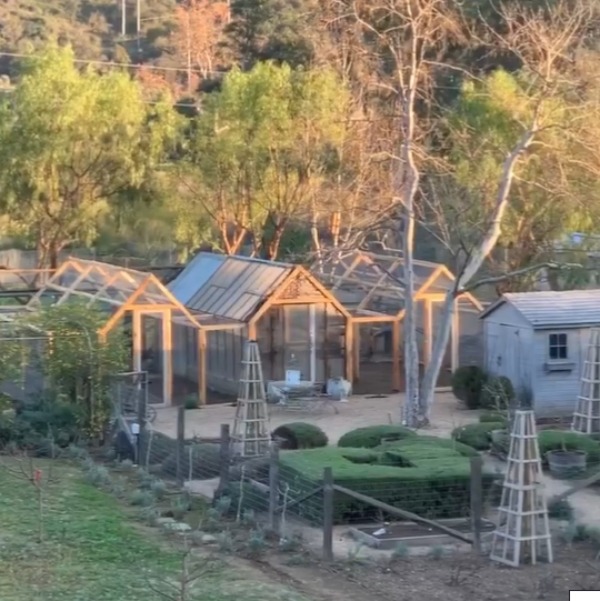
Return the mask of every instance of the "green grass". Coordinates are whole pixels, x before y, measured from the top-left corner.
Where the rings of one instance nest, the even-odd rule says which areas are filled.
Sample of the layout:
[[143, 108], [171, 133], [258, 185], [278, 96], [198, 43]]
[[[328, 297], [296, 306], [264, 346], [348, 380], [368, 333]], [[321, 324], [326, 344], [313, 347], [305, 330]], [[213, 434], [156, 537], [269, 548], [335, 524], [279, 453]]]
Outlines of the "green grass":
[[[181, 564], [181, 552], [156, 530], [146, 530], [136, 526], [130, 519], [125, 508], [113, 497], [85, 483], [78, 470], [71, 466], [54, 462], [53, 472], [58, 477], [48, 488], [45, 507], [44, 540], [41, 544], [37, 542], [38, 525], [37, 502], [32, 485], [0, 469], [0, 599], [8, 601], [31, 601], [35, 599], [46, 601], [151, 601], [161, 599], [148, 588], [148, 581], [176, 577]], [[196, 598], [205, 601], [233, 601], [242, 597], [247, 601], [307, 601], [280, 586], [262, 582], [253, 583], [225, 565], [222, 570], [198, 583]], [[49, 462], [39, 462], [40, 468], [47, 469]]]

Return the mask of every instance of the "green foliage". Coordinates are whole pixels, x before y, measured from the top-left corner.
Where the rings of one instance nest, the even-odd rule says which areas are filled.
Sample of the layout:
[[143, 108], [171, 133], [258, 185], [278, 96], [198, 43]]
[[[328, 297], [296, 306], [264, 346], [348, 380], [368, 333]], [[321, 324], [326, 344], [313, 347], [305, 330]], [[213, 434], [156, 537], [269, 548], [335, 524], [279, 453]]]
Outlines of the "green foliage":
[[436, 561], [440, 560], [445, 554], [445, 550], [443, 546], [441, 545], [436, 545], [432, 547], [431, 547], [428, 553], [428, 557], [433, 560]]
[[406, 543], [400, 542], [394, 547], [391, 556], [392, 559], [404, 559], [410, 555], [410, 549]]
[[[322, 480], [324, 467], [331, 467], [336, 484], [414, 513], [433, 518], [457, 517], [467, 515], [469, 510], [470, 480], [470, 464], [469, 459], [445, 443], [440, 444], [434, 437], [423, 439], [418, 435], [370, 449], [330, 447], [301, 451], [290, 451], [281, 453], [281, 476], [284, 482], [289, 485], [291, 499], [314, 490]], [[383, 518], [374, 507], [340, 494], [335, 494], [334, 520], [337, 524]], [[322, 499], [317, 495], [293, 509], [307, 519], [317, 521], [321, 519]], [[484, 489], [488, 489], [495, 476], [485, 473], [484, 478]]]
[[[186, 446], [183, 453], [182, 462], [182, 469], [186, 479], [190, 474], [192, 479], [208, 479], [216, 477], [219, 473], [220, 467], [220, 448], [219, 444], [203, 443]], [[177, 454], [173, 453], [161, 464], [161, 473], [165, 476], [173, 477], [176, 473], [177, 461]], [[190, 454], [191, 456], [191, 471], [190, 468]]]
[[198, 409], [199, 405], [199, 400], [197, 395], [188, 395], [184, 400], [184, 407], [187, 411], [188, 410]]
[[490, 449], [491, 443], [491, 432], [495, 430], [503, 430], [506, 426], [506, 422], [486, 422], [482, 423], [471, 424], [454, 429], [451, 435], [453, 439], [468, 446], [481, 451]]
[[56, 267], [59, 252], [74, 242], [91, 244], [97, 236], [99, 224], [124, 191], [140, 189], [149, 171], [157, 167], [177, 131], [177, 118], [167, 102], [145, 103], [140, 86], [124, 71], [114, 70], [101, 74], [92, 67], [81, 71], [75, 63], [72, 48], [50, 46], [24, 63], [22, 75], [13, 93], [0, 105], [0, 147], [5, 168], [1, 173], [0, 188], [10, 216], [13, 233], [26, 237], [41, 250], [46, 263]]
[[554, 501], [548, 505], [548, 513], [550, 518], [561, 520], [571, 521], [573, 517], [573, 509], [568, 500], [563, 498], [562, 500]]
[[480, 407], [493, 410], [505, 410], [514, 405], [515, 397], [515, 391], [510, 379], [504, 376], [492, 376], [486, 380], [482, 387], [480, 401]]
[[110, 475], [106, 467], [98, 465], [95, 465], [90, 467], [85, 473], [85, 480], [90, 484], [97, 487], [106, 487], [110, 485], [111, 481]]
[[150, 489], [151, 493], [155, 496], [157, 500], [162, 500], [166, 496], [167, 490], [167, 486], [165, 482], [161, 480], [157, 479], [152, 482]]
[[483, 411], [479, 417], [479, 423], [486, 423], [491, 422], [498, 423], [502, 422], [507, 423], [506, 415], [501, 412], [495, 411]]
[[281, 449], [290, 450], [316, 448], [327, 446], [328, 442], [327, 436], [318, 426], [304, 422], [293, 422], [276, 427], [271, 436], [276, 439], [282, 439]]
[[414, 432], [404, 427], [395, 425], [381, 425], [377, 426], [369, 426], [353, 430], [344, 434], [338, 441], [338, 447], [369, 448], [374, 448], [380, 445], [384, 439], [393, 440], [400, 440], [415, 436]]
[[451, 385], [454, 396], [465, 403], [468, 409], [476, 409], [480, 407], [482, 390], [487, 380], [487, 376], [483, 370], [477, 366], [463, 366], [456, 369], [452, 375]]
[[555, 450], [577, 450], [587, 452], [588, 465], [594, 465], [600, 463], [600, 443], [583, 434], [567, 431], [547, 430], [543, 430], [538, 433], [538, 440], [540, 452], [543, 461], [546, 461], [545, 455], [550, 451]]
[[68, 305], [53, 305], [42, 309], [28, 318], [29, 323], [48, 333], [50, 338], [44, 347], [41, 363], [43, 372], [60, 401], [58, 406], [67, 408], [76, 415], [81, 432], [90, 437], [101, 437], [104, 433], [113, 409], [110, 388], [113, 376], [124, 370], [128, 360], [128, 352], [125, 338], [121, 332], [110, 333], [105, 341], [101, 341], [97, 333], [106, 322], [108, 316], [100, 310], [87, 307], [83, 302], [73, 302]]
[[151, 491], [138, 489], [132, 493], [129, 499], [130, 504], [134, 506], [147, 507], [153, 506], [156, 500], [154, 496]]

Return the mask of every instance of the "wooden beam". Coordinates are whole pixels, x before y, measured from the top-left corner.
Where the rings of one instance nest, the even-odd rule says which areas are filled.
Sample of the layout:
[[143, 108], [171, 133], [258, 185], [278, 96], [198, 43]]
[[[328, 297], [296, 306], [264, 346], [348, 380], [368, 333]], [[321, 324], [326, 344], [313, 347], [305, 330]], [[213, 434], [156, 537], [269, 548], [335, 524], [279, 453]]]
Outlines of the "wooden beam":
[[356, 324], [363, 324], [386, 323], [391, 323], [397, 320], [397, 316], [391, 315], [370, 315], [362, 316], [352, 315], [351, 320]]
[[433, 342], [433, 312], [432, 301], [427, 298], [423, 300], [423, 319], [424, 341], [424, 365], [427, 366], [431, 361]]
[[143, 315], [140, 311], [135, 310], [132, 314], [132, 348], [133, 370], [140, 373], [142, 370], [142, 359], [143, 337], [143, 323], [142, 319]]
[[173, 342], [171, 316], [171, 309], [163, 310], [161, 323], [162, 329], [162, 366], [163, 388], [163, 401], [166, 405], [171, 406], [173, 401]]
[[361, 335], [360, 325], [353, 322], [351, 326], [353, 330], [354, 334], [352, 359], [354, 362], [353, 371], [354, 381], [359, 381], [360, 377]]
[[400, 321], [399, 320], [392, 322], [392, 383], [393, 391], [400, 392], [401, 388], [401, 370], [400, 365], [401, 351], [400, 347], [401, 343], [401, 332]]
[[144, 282], [131, 296], [126, 303], [122, 304], [101, 329], [100, 331], [105, 335], [107, 334], [115, 327], [119, 320], [123, 318], [128, 311], [132, 310], [136, 300], [143, 294], [147, 282]]
[[248, 323], [247, 327], [248, 335], [248, 340], [251, 341], [257, 341], [257, 327], [255, 321]]
[[198, 333], [198, 382], [199, 406], [206, 405], [207, 401], [207, 363], [206, 359], [207, 345], [207, 332], [199, 328]]
[[[49, 284], [56, 280], [70, 268], [68, 267], [74, 267], [71, 261], [66, 261], [58, 268], [50, 278], [30, 300], [27, 304], [28, 307], [33, 304], [39, 301], [43, 294], [43, 293], [47, 291]], [[81, 270], [76, 266], [76, 270], [80, 272]]]
[[354, 326], [353, 322], [347, 318], [345, 329], [345, 374], [346, 378], [350, 383], [354, 382]]

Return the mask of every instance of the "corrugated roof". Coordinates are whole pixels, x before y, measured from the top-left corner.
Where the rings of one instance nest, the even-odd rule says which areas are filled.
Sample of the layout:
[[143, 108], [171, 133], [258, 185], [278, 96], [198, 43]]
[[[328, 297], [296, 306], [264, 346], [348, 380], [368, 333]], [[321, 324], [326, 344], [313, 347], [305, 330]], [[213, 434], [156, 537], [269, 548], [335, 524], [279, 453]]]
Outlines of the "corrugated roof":
[[504, 295], [481, 314], [481, 318], [488, 316], [504, 303], [510, 303], [531, 323], [534, 328], [576, 327], [600, 324], [600, 289], [592, 289], [588, 290], [554, 291], [545, 291], [521, 293], [508, 293]]
[[243, 257], [218, 255], [210, 253], [199, 253], [190, 262], [179, 276], [170, 283], [169, 288], [176, 298], [192, 310], [239, 321], [247, 320], [265, 299], [270, 295], [293, 269], [293, 265]]

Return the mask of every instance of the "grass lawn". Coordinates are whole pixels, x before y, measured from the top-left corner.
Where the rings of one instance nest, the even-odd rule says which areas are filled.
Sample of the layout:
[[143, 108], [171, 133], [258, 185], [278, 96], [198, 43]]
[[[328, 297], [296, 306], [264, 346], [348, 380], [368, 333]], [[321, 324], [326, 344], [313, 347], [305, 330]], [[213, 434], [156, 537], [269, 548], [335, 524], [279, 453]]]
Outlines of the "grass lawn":
[[[178, 575], [181, 564], [181, 553], [155, 530], [147, 531], [137, 527], [118, 500], [84, 482], [78, 469], [70, 464], [53, 462], [54, 482], [49, 485], [46, 497], [45, 538], [41, 544], [37, 542], [38, 530], [37, 500], [33, 486], [0, 468], [0, 600], [7, 601], [157, 601], [163, 598], [148, 588], [148, 580]], [[267, 582], [257, 576], [256, 582], [249, 582], [248, 573], [225, 567], [214, 575], [199, 582], [195, 598], [205, 601], [232, 601], [242, 598], [246, 601], [309, 601], [280, 585]], [[0, 466], [10, 465], [8, 458], [0, 458]], [[48, 462], [38, 461], [36, 465], [47, 470]]]

